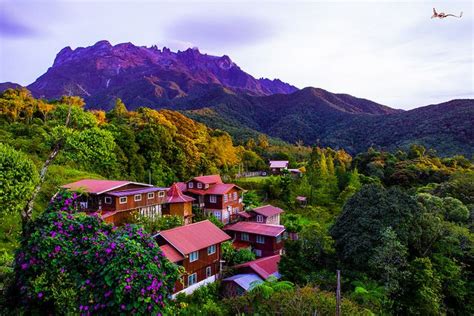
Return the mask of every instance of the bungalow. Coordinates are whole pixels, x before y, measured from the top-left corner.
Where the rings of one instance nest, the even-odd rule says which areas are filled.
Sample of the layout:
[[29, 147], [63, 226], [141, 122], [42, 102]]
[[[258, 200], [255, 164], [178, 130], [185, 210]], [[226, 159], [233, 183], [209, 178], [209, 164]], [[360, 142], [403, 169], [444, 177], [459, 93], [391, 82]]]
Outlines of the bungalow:
[[116, 225], [120, 225], [129, 221], [133, 215], [137, 213], [153, 218], [162, 216], [162, 206], [166, 201], [167, 188], [154, 187], [153, 185], [128, 181], [86, 179], [63, 185], [61, 188], [81, 193], [77, 207], [79, 210], [90, 213], [99, 213], [106, 222]]
[[242, 221], [224, 227], [224, 230], [232, 236], [234, 248], [246, 248], [250, 247], [256, 255], [258, 257], [264, 257], [282, 254], [283, 250], [283, 242], [285, 227], [280, 225], [272, 225], [253, 222], [248, 222]]
[[234, 184], [229, 184], [223, 183], [221, 177], [218, 175], [197, 176], [186, 183], [179, 183], [178, 186], [184, 191], [186, 195], [192, 196], [195, 200], [194, 205], [199, 207], [208, 215], [213, 215], [225, 224], [232, 222], [238, 219], [238, 213], [243, 210], [242, 195], [245, 190]]
[[128, 181], [102, 180], [85, 179], [64, 185], [61, 188], [80, 193], [79, 202], [77, 206], [78, 210], [90, 213], [98, 213], [107, 222], [116, 225], [121, 225], [130, 222], [135, 214], [149, 217], [153, 219], [161, 216], [164, 214], [182, 216], [185, 224], [192, 223], [192, 206], [193, 198], [185, 195], [176, 187], [166, 188], [157, 187], [147, 184]]
[[238, 213], [243, 219], [245, 221], [252, 221], [254, 222], [274, 225], [280, 225], [280, 216], [284, 211], [280, 208], [270, 205], [263, 206], [257, 207], [244, 213], [244, 212]]
[[279, 255], [273, 255], [275, 256], [266, 257], [234, 266], [233, 269], [237, 274], [223, 280], [223, 292], [225, 296], [229, 297], [243, 294], [250, 289], [253, 284], [262, 282], [272, 276], [276, 277], [278, 279], [281, 277], [278, 271], [278, 266], [281, 256]]
[[289, 161], [281, 161], [277, 160], [279, 161], [269, 161], [269, 167], [272, 174], [281, 174], [283, 171], [288, 169]]
[[214, 282], [218, 277], [221, 270], [222, 242], [229, 240], [231, 237], [209, 221], [205, 220], [200, 222], [163, 231], [154, 236], [158, 244], [166, 257], [172, 262], [184, 268], [185, 272], [181, 280], [177, 282], [173, 296], [179, 293], [189, 294], [199, 287]]

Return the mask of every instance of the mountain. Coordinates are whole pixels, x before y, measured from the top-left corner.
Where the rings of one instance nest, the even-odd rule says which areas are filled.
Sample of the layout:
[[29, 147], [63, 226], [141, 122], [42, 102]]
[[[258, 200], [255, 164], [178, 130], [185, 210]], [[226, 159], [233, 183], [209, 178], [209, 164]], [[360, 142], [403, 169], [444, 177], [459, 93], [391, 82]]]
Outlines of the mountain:
[[156, 47], [139, 47], [127, 42], [113, 46], [108, 41], [100, 41], [92, 46], [73, 50], [69, 47], [64, 48], [57, 54], [52, 67], [27, 88], [36, 96], [51, 99], [60, 97], [65, 94], [73, 94], [83, 96], [89, 106], [99, 106], [106, 107], [112, 105], [114, 100], [119, 96], [128, 105], [135, 107], [147, 105], [152, 106], [161, 106], [166, 105], [173, 100], [204, 92], [216, 86], [225, 88], [235, 92], [258, 96], [269, 95], [276, 93], [293, 93], [297, 88], [279, 80], [256, 79], [242, 70], [226, 55], [219, 57], [200, 53], [197, 48], [190, 48], [184, 51], [173, 52], [166, 48], [161, 50]]
[[364, 151], [373, 146], [389, 150], [408, 147], [411, 143], [418, 143], [437, 150], [440, 155], [464, 154], [468, 157], [474, 156], [474, 99], [456, 100], [423, 107], [408, 111], [397, 110], [366, 100], [343, 94], [334, 94], [322, 89], [306, 88], [290, 94], [257, 97], [237, 95], [223, 91], [211, 91], [210, 95], [182, 102], [180, 109], [188, 116], [212, 127], [226, 130], [237, 138], [255, 137], [258, 131], [291, 142], [302, 141], [306, 144], [316, 144], [338, 148], [344, 148], [352, 154]]
[[21, 85], [16, 83], [10, 82], [3, 82], [1, 83], [0, 84], [0, 93], [8, 89], [17, 89], [22, 87]]
[[101, 41], [92, 46], [73, 50], [69, 47], [62, 49], [57, 55], [52, 67], [28, 87], [36, 97], [57, 98], [65, 94], [81, 95], [86, 101], [87, 107], [109, 110], [117, 97], [121, 98], [129, 109], [144, 106], [177, 110], [211, 127], [228, 131], [238, 140], [244, 140], [262, 133], [289, 142], [301, 141], [310, 145], [316, 144], [338, 148], [342, 147], [352, 153], [364, 151], [371, 145], [391, 150], [417, 142], [437, 150], [440, 155], [463, 154], [471, 157], [474, 153], [474, 107], [473, 100], [457, 100], [407, 111], [397, 110], [366, 99], [359, 98], [346, 94], [333, 93], [319, 88], [305, 88], [300, 90], [279, 80], [257, 79], [245, 72], [226, 55], [220, 57], [203, 54], [197, 49], [173, 52], [166, 48], [141, 47], [128, 43], [113, 45], [106, 41]]

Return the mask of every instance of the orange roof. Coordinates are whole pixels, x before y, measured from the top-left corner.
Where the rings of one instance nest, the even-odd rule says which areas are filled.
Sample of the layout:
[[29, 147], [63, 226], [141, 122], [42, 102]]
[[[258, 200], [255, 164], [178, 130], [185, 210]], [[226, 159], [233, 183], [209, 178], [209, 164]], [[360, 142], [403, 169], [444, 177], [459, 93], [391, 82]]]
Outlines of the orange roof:
[[167, 259], [172, 262], [175, 263], [184, 259], [184, 256], [183, 256], [171, 246], [167, 244], [160, 246], [160, 248]]
[[182, 203], [191, 202], [195, 199], [194, 198], [184, 195], [177, 184], [176, 183], [171, 186], [167, 193], [167, 197], [166, 202], [169, 203]]
[[223, 242], [232, 238], [208, 220], [199, 222], [159, 232], [159, 235], [164, 238], [167, 242], [182, 254], [186, 255], [190, 253]]
[[281, 258], [280, 254], [272, 256], [262, 258], [234, 266], [235, 269], [247, 267], [251, 269], [257, 274], [264, 279], [266, 279], [270, 276], [278, 273], [278, 264]]
[[206, 184], [218, 184], [223, 183], [221, 178], [220, 175], [208, 175], [204, 176], [199, 176], [192, 179]]
[[284, 212], [282, 209], [271, 205], [264, 205], [266, 206], [261, 206], [253, 209], [254, 212], [256, 213], [264, 216], [267, 217], [280, 214]]
[[140, 185], [146, 187], [151, 187], [152, 185], [142, 183], [138, 183], [129, 181], [103, 180], [87, 179], [83, 179], [75, 182], [63, 185], [62, 188], [73, 190], [82, 190], [85, 192], [95, 194], [101, 194], [124, 186], [129, 184], [133, 184]]

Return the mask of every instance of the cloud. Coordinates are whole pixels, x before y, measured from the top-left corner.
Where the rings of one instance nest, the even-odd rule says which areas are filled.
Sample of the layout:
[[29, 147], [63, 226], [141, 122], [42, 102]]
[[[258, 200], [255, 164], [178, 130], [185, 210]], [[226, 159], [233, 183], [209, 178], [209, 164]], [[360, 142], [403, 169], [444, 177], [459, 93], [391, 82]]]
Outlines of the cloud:
[[15, 18], [10, 14], [7, 14], [3, 9], [0, 13], [0, 36], [16, 38], [31, 37], [38, 36], [39, 32], [33, 28], [19, 20]]
[[165, 34], [167, 38], [179, 39], [181, 41], [194, 43], [200, 47], [211, 48], [233, 47], [243, 45], [250, 45], [254, 43], [267, 40], [275, 33], [273, 27], [268, 23], [260, 19], [247, 16], [222, 16], [218, 17], [204, 16], [187, 16], [177, 20], [165, 27]]

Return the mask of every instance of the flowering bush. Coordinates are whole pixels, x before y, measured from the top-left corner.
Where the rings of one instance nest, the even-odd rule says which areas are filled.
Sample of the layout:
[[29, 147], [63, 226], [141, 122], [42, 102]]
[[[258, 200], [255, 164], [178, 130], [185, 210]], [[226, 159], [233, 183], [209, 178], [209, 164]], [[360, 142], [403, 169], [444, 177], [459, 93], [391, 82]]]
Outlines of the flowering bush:
[[61, 192], [51, 200], [46, 212], [27, 227], [27, 239], [22, 240], [22, 246], [16, 254], [15, 268], [17, 280], [15, 286], [17, 292], [11, 291], [26, 310], [70, 314], [160, 314], [166, 309], [169, 296], [178, 277], [177, 268], [165, 258], [153, 239], [138, 226], [129, 225], [119, 229], [105, 223], [98, 217], [74, 212], [72, 205], [76, 202], [77, 196], [68, 192]]

